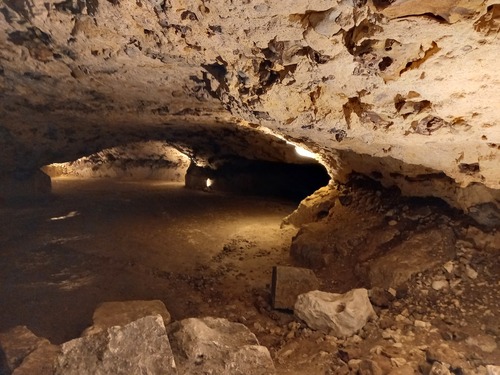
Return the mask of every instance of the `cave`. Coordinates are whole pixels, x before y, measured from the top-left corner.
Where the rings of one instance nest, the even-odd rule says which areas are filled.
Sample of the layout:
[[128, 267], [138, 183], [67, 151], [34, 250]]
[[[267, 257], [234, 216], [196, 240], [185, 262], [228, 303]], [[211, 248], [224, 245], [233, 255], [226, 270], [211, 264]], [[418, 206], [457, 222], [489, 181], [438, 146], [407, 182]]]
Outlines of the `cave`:
[[439, 374], [495, 375], [500, 373], [500, 256], [500, 134], [499, 127], [500, 79], [498, 72], [500, 5], [493, 0], [298, 1], [158, 0], [4, 0], [0, 10], [0, 375], [23, 374], [61, 375], [118, 373], [295, 375], [354, 374], [358, 375]]

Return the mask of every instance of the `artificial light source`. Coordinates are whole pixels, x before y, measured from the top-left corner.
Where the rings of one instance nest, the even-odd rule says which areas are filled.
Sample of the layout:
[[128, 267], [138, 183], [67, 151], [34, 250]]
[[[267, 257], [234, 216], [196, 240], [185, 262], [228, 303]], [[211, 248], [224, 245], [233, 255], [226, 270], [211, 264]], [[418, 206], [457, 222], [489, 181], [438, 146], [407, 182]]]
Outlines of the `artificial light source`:
[[206, 181], [206, 187], [209, 188], [212, 186], [213, 182], [213, 180], [209, 178], [207, 178]]
[[299, 146], [295, 145], [295, 150], [298, 155], [309, 158], [316, 158], [316, 154], [303, 148]]

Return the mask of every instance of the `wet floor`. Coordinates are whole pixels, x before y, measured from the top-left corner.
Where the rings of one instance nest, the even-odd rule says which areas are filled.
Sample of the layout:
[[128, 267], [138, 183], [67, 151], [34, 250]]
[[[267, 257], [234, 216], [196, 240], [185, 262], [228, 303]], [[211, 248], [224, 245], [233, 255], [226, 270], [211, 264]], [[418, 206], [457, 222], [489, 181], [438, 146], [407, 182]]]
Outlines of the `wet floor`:
[[159, 299], [165, 302], [174, 319], [207, 314], [223, 314], [223, 306], [232, 306], [235, 299], [268, 285], [272, 265], [289, 263], [288, 248], [293, 231], [279, 229], [282, 218], [294, 210], [297, 203], [268, 198], [210, 193], [185, 189], [181, 184], [95, 180], [53, 179], [54, 198], [47, 202], [0, 208], [0, 332], [16, 325], [25, 325], [38, 335], [49, 338], [53, 343], [60, 343], [78, 336], [91, 323], [92, 313], [99, 303], [112, 300]]

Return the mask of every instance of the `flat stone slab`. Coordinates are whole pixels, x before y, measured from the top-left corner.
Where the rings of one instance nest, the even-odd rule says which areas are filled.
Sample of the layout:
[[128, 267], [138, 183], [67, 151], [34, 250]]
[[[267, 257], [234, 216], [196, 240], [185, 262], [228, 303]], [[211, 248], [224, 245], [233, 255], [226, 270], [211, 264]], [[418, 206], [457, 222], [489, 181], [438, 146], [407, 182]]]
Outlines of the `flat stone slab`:
[[83, 336], [91, 335], [102, 331], [114, 326], [123, 326], [143, 317], [151, 315], [161, 315], [166, 326], [171, 322], [171, 316], [163, 302], [159, 300], [132, 300], [130, 301], [121, 301], [105, 302], [98, 306], [93, 315], [93, 325], [85, 330], [82, 335]]
[[319, 281], [312, 270], [304, 268], [281, 266], [275, 266], [273, 268], [271, 292], [273, 309], [284, 309], [293, 310], [294, 306], [299, 295], [319, 288]]

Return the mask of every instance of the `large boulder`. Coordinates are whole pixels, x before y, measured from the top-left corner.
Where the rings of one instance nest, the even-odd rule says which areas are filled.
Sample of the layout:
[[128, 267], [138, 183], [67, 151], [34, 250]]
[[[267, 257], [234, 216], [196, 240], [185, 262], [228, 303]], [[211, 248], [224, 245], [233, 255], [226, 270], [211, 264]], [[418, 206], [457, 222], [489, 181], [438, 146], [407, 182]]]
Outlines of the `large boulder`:
[[295, 315], [304, 321], [310, 328], [332, 334], [338, 337], [346, 337], [351, 336], [364, 327], [368, 320], [376, 316], [372, 306], [368, 297], [368, 293], [366, 289], [354, 289], [344, 294], [329, 293], [316, 290], [300, 295], [297, 300], [294, 310]]
[[163, 319], [164, 325], [169, 325], [171, 318], [171, 316], [163, 302], [159, 300], [134, 300], [130, 301], [121, 301], [105, 302], [98, 306], [93, 315], [93, 325], [85, 330], [82, 336], [88, 336], [102, 331], [114, 326], [123, 326], [143, 317], [151, 315], [160, 315]]
[[114, 326], [93, 335], [82, 337], [62, 344], [62, 352], [57, 359], [55, 375], [76, 375], [89, 374], [98, 375], [121, 374], [145, 374], [152, 375], [157, 374], [176, 375], [177, 371], [162, 316], [157, 315], [144, 317], [122, 327]]
[[202, 319], [190, 318], [172, 324], [169, 334], [173, 350], [180, 374], [199, 375], [206, 374], [229, 375], [269, 375], [275, 373], [274, 365], [267, 348], [260, 346], [256, 336], [245, 326], [238, 323], [233, 323], [225, 319], [207, 317]]

